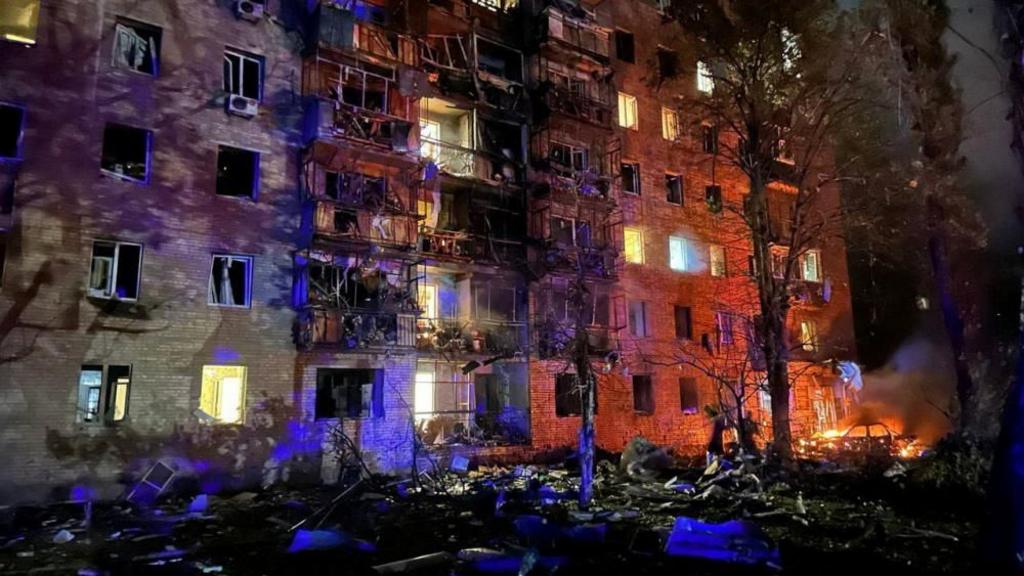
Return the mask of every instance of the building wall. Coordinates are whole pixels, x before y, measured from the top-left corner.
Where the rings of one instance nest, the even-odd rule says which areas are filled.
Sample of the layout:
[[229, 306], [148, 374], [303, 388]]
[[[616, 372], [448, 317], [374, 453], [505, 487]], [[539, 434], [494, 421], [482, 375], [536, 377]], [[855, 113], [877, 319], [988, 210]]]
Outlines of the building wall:
[[[203, 364], [236, 364], [248, 367], [246, 408], [252, 410], [264, 395], [292, 400], [296, 350], [292, 342], [291, 257], [299, 221], [296, 189], [298, 109], [294, 105], [298, 50], [284, 28], [268, 20], [256, 24], [236, 19], [227, 3], [142, 1], [43, 1], [35, 46], [0, 42], [0, 100], [25, 107], [23, 161], [7, 168], [18, 170], [14, 227], [8, 234], [7, 256], [0, 301], [0, 396], [0, 449], [11, 459], [0, 473], [0, 486], [57, 484], [91, 471], [93, 461], [57, 463], [48, 449], [47, 434], [83, 438], [103, 435], [102, 426], [75, 424], [78, 373], [82, 364], [131, 364], [133, 371], [127, 422], [136, 432], [163, 434], [190, 418], [199, 400]], [[110, 312], [109, 302], [85, 297], [93, 239], [116, 239], [143, 244], [140, 298], [136, 304]], [[100, 157], [105, 122], [119, 122], [152, 130], [150, 182], [136, 184], [100, 173]], [[265, 57], [264, 95], [259, 116], [249, 120], [225, 114], [221, 60], [226, 44]], [[116, 17], [127, 17], [163, 28], [159, 76], [153, 77], [112, 67], [113, 30]], [[207, 305], [212, 253], [250, 254], [254, 259], [251, 308], [230, 309]], [[259, 194], [256, 201], [215, 195], [216, 152], [220, 142], [261, 152]], [[117, 458], [109, 457], [100, 466], [118, 467]]]

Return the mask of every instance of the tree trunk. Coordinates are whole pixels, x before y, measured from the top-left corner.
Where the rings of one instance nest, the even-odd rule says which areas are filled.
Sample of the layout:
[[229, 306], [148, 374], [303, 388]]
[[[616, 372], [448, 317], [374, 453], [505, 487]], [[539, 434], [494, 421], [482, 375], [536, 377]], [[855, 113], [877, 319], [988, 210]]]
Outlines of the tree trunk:
[[[579, 456], [581, 475], [578, 506], [585, 511], [591, 504], [593, 495], [592, 491], [593, 487], [595, 451], [595, 426], [594, 422], [595, 408], [594, 379], [589, 369], [589, 361], [583, 361], [585, 374], [578, 376], [582, 387], [582, 404], [581, 425], [579, 433]], [[577, 370], [581, 369], [578, 364]]]
[[787, 467], [792, 464], [792, 439], [790, 423], [790, 385], [788, 373], [788, 364], [783, 354], [776, 352], [773, 358], [768, 358], [768, 382], [771, 400], [772, 416], [772, 451], [774, 456], [782, 465]]
[[966, 358], [963, 320], [960, 315], [952, 289], [950, 279], [950, 272], [945, 247], [945, 243], [938, 228], [939, 224], [933, 215], [931, 224], [932, 232], [928, 241], [929, 253], [940, 310], [951, 348], [956, 378], [956, 390], [959, 407], [957, 422], [960, 432], [968, 432], [972, 429], [973, 419], [973, 400], [974, 386]]

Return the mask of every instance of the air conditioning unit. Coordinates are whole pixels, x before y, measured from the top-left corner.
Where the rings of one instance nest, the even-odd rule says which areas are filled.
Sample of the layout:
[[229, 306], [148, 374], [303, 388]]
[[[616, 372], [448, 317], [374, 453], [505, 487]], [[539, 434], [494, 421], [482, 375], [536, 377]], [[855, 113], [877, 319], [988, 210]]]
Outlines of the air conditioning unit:
[[236, 15], [240, 18], [251, 21], [256, 22], [262, 19], [264, 12], [264, 2], [256, 0], [238, 0], [235, 4]]
[[254, 99], [235, 94], [230, 94], [227, 100], [227, 113], [247, 118], [253, 118], [258, 112], [258, 101]]

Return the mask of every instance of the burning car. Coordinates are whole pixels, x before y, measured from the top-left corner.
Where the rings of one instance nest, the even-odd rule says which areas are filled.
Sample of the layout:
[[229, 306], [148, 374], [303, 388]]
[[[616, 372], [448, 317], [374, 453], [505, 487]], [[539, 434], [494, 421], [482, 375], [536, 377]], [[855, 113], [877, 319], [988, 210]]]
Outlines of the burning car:
[[798, 440], [796, 447], [797, 454], [803, 458], [821, 460], [834, 460], [855, 463], [861, 463], [871, 460], [906, 459], [919, 457], [925, 449], [915, 437], [894, 432], [890, 427], [881, 422], [854, 424], [846, 429], [835, 429], [817, 433], [811, 437]]

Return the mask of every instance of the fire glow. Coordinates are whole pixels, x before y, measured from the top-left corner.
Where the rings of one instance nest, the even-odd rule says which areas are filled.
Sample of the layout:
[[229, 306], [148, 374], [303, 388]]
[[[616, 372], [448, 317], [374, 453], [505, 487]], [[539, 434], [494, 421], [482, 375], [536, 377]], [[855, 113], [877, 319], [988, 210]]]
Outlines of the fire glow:
[[797, 454], [803, 458], [825, 460], [840, 460], [875, 457], [889, 457], [901, 459], [913, 459], [922, 456], [928, 447], [916, 437], [902, 433], [904, 427], [898, 422], [875, 422], [871, 423], [857, 423], [819, 432], [809, 438], [799, 439], [795, 447]]

